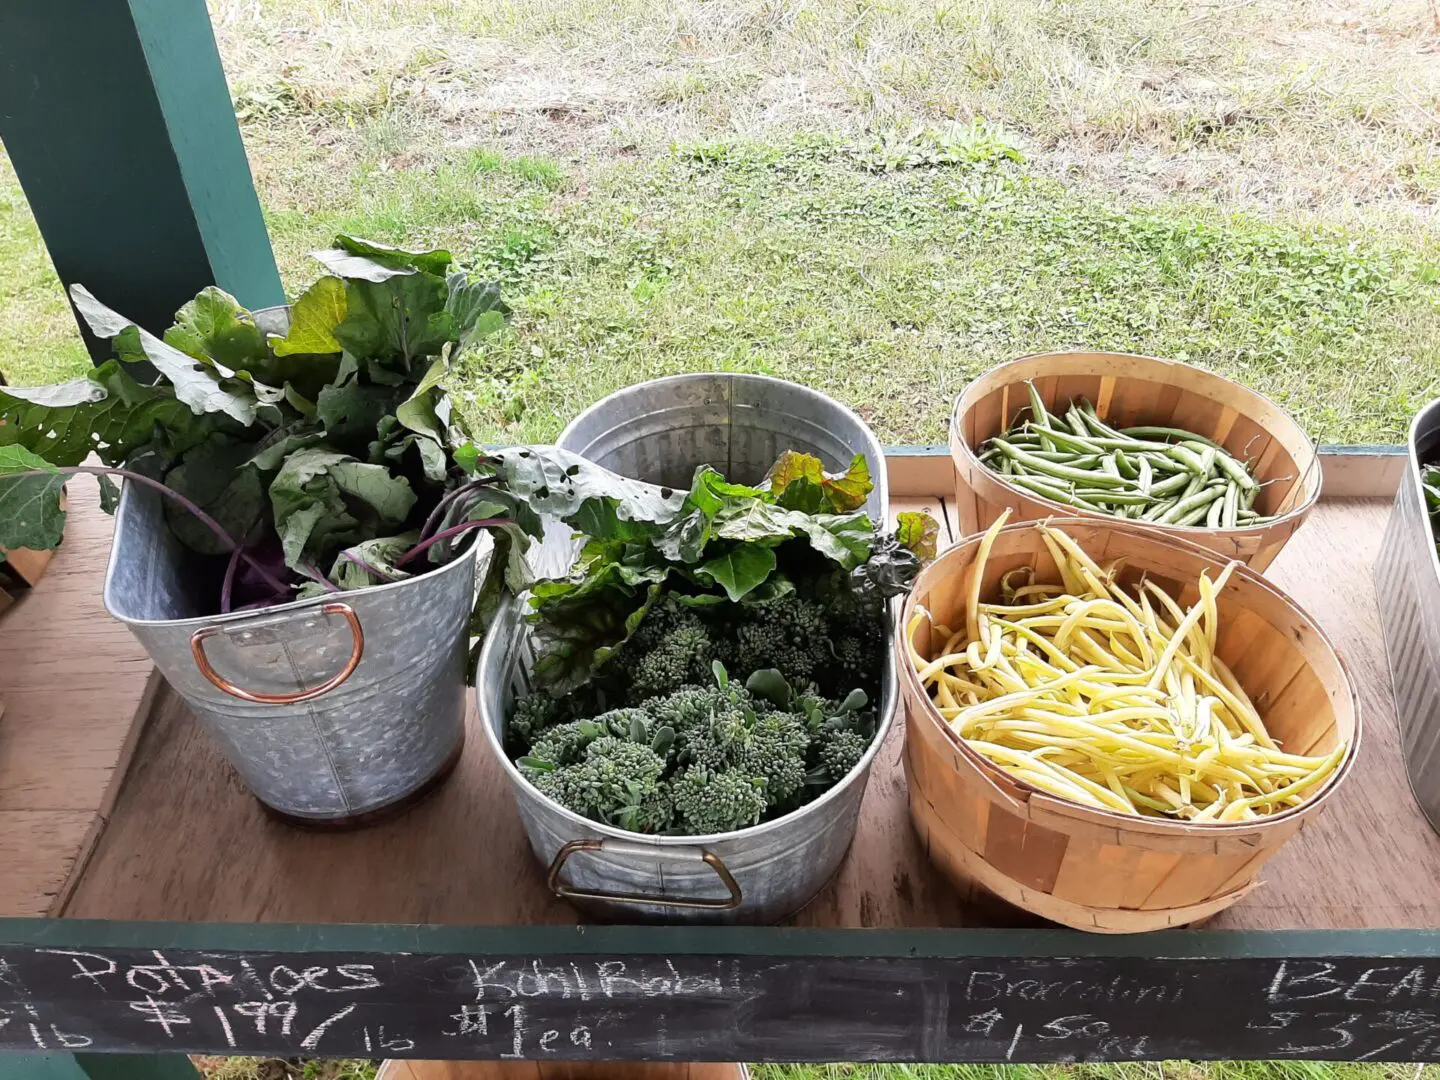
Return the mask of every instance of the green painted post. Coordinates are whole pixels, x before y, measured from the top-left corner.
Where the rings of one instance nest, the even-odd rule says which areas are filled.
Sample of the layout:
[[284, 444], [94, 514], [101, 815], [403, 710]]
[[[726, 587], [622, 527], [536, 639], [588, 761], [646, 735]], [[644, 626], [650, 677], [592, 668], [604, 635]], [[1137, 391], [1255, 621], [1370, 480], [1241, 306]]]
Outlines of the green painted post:
[[[0, 133], [62, 281], [83, 283], [103, 302], [157, 332], [168, 326], [175, 310], [207, 284], [219, 284], [252, 308], [283, 302], [284, 297], [241, 141], [204, 0], [45, 0], [0, 4]], [[93, 354], [107, 356], [110, 348], [91, 341]]]
[[117, 1054], [111, 1055], [52, 1053], [0, 1054], [0, 1080], [200, 1080], [201, 1075], [186, 1055]]

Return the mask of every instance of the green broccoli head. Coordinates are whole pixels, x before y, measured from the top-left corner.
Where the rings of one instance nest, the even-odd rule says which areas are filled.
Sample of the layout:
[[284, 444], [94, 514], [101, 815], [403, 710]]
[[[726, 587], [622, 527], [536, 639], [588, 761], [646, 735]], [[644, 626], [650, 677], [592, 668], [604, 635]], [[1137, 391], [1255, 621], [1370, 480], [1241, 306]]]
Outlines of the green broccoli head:
[[609, 822], [634, 831], [651, 831], [668, 826], [670, 816], [656, 800], [660, 792], [660, 779], [666, 768], [665, 759], [648, 746], [612, 735], [603, 735], [588, 743], [580, 760], [562, 766], [533, 756], [520, 760], [522, 774], [541, 792], [576, 813], [594, 820]]
[[839, 782], [859, 763], [868, 749], [872, 739], [858, 731], [847, 729], [827, 729], [822, 732], [819, 741], [819, 760], [827, 776], [827, 787]]
[[672, 621], [672, 628], [664, 638], [647, 651], [633, 651], [628, 672], [630, 683], [630, 700], [640, 702], [672, 693], [687, 685], [706, 679], [715, 656], [715, 648], [705, 627], [693, 617], [687, 621]]
[[576, 720], [558, 724], [543, 731], [531, 744], [528, 757], [545, 761], [557, 766], [570, 765], [580, 760], [589, 744], [606, 734], [606, 726], [596, 720]]
[[763, 779], [749, 776], [737, 771], [716, 772], [699, 765], [691, 765], [671, 781], [670, 792], [677, 821], [684, 832], [695, 835], [729, 832], [755, 825], [761, 820], [767, 806]]
[[729, 658], [737, 677], [745, 677], [757, 670], [775, 668], [792, 682], [809, 680], [823, 659], [830, 637], [825, 608], [817, 603], [791, 594], [751, 608], [736, 627]]
[[516, 703], [509, 719], [507, 738], [513, 745], [528, 747], [539, 733], [556, 722], [559, 710], [556, 700], [548, 694], [538, 693], [523, 696]]
[[806, 753], [812, 743], [804, 715], [789, 712], [767, 711], [757, 717], [743, 739], [732, 749], [731, 758], [735, 767], [745, 774], [764, 778], [767, 809], [788, 808], [795, 796], [804, 788], [807, 778]]

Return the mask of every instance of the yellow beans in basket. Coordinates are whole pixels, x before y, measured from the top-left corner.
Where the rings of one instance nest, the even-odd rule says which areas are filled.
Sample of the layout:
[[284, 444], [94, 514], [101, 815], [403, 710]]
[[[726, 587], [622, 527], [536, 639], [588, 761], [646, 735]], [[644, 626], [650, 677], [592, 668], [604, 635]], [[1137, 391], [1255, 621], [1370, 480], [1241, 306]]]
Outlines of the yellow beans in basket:
[[920, 654], [914, 644], [916, 627], [928, 614], [917, 609], [906, 631], [917, 675], [950, 728], [993, 765], [1049, 794], [1123, 814], [1176, 818], [1195, 823], [1247, 821], [1294, 807], [1317, 790], [1349, 751], [1345, 742], [1323, 757], [1289, 754], [1270, 736], [1257, 709], [1215, 650], [1221, 616], [1216, 600], [1236, 564], [1229, 564], [1213, 582], [1202, 572], [1197, 602], [1187, 611], [1155, 583], [1145, 579], [1133, 592], [1117, 584], [1118, 565], [1099, 566], [1062, 530], [1041, 525], [1044, 541], [1059, 570], [1062, 584], [1036, 583], [1028, 566], [1003, 576], [1001, 603], [980, 602], [984, 565], [1008, 511], [986, 532], [971, 571], [963, 628], [934, 627], [943, 645], [933, 659]]

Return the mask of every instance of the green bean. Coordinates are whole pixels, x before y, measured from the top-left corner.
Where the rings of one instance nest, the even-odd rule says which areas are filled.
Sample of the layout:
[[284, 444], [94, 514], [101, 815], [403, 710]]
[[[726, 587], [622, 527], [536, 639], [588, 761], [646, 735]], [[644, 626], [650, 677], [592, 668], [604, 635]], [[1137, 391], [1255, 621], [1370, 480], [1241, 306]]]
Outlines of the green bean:
[[1192, 451], [1182, 446], [1171, 446], [1168, 450], [1169, 455], [1181, 463], [1195, 475], [1205, 477], [1209, 472], [1201, 458]]
[[1125, 492], [1108, 489], [1082, 488], [1077, 487], [1073, 492], [1078, 496], [1091, 501], [1108, 503], [1128, 506], [1132, 505], [1147, 506], [1151, 505], [1154, 500], [1143, 494]]
[[[1031, 450], [1030, 453], [1034, 456], [1050, 462], [1070, 465], [1077, 468], [1091, 468], [1097, 466], [1100, 461], [1100, 455], [1083, 455], [1069, 451], [1037, 451]], [[999, 453], [998, 449], [994, 452]]]
[[1061, 447], [1067, 447], [1075, 452], [1089, 454], [1097, 454], [1103, 449], [1092, 440], [1076, 436], [1072, 433], [1055, 427], [1045, 427], [1038, 430], [1045, 436]]
[[1097, 512], [1104, 512], [1102, 508], [1042, 480], [1031, 476], [1015, 476], [1010, 478], [1011, 483], [1059, 503]]
[[1033, 423], [1049, 426], [1050, 416], [1037, 389], [1032, 381], [1027, 380], [1026, 384], [1030, 400]]
[[1162, 496], [1177, 495], [1184, 491], [1194, 478], [1187, 472], [1180, 472], [1152, 485], [1150, 492], [1151, 496]]
[[995, 439], [995, 444], [1010, 458], [1019, 465], [1023, 465], [1032, 472], [1077, 483], [1086, 483], [1102, 487], [1119, 487], [1125, 484], [1123, 478], [1109, 476], [1103, 473], [1088, 471], [1046, 461], [1016, 447], [1002, 439]]
[[[1175, 524], [1180, 523], [1181, 519], [1192, 514], [1197, 509], [1206, 510], [1213, 501], [1221, 495], [1221, 490], [1207, 487], [1199, 492], [1181, 500], [1157, 520], [1159, 524]], [[1201, 518], [1205, 517], [1202, 511]]]
[[1216, 463], [1227, 476], [1243, 490], [1258, 489], [1258, 484], [1245, 467], [1228, 453], [1221, 453], [1217, 458]]
[[1139, 473], [1137, 464], [1121, 450], [1116, 449], [1112, 456], [1116, 466], [1122, 476], [1129, 480], [1138, 480]]
[[1184, 441], [1193, 441], [1220, 448], [1218, 444], [1204, 437], [1181, 429], [1159, 426], [1137, 426], [1121, 429], [1121, 434], [1144, 439], [1176, 439]]
[[1080, 413], [1095, 435], [1106, 438], [1119, 439], [1124, 437], [1121, 432], [1111, 427], [1103, 421], [1089, 401], [1082, 399], [1080, 406]]
[[1206, 518], [1208, 513], [1208, 507], [1200, 507], [1190, 512], [1174, 522], [1168, 523], [1184, 527], [1190, 527], [1202, 524]]
[[1048, 405], [1033, 380], [1027, 382], [1028, 408], [1021, 408], [1010, 430], [987, 441], [981, 448], [980, 461], [1018, 487], [1069, 506], [1168, 525], [1199, 525], [1212, 528], [1238, 528], [1269, 519], [1254, 508], [1262, 487], [1250, 471], [1250, 464], [1225, 450], [1220, 443], [1177, 427], [1150, 424], [1118, 428], [1107, 422], [1088, 398], [1078, 397]]

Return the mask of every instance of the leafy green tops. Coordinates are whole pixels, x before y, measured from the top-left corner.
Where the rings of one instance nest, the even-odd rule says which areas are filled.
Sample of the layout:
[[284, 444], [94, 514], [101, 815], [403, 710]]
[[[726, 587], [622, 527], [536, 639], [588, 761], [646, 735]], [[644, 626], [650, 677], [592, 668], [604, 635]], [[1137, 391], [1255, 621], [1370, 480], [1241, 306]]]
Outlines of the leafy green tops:
[[[78, 284], [71, 291], [77, 309], [95, 334], [113, 342], [115, 358], [69, 384], [31, 388], [0, 388], [0, 547], [54, 547], [63, 527], [57, 469], [74, 470], [93, 453], [104, 467], [126, 467], [163, 483], [173, 531], [200, 554], [232, 558], [216, 607], [274, 603], [320, 591], [394, 581], [454, 554], [469, 522], [513, 524], [514, 499], [497, 485], [491, 491], [465, 474], [480, 460], [459, 427], [443, 383], [453, 361], [502, 327], [508, 312], [496, 287], [457, 268], [445, 250], [406, 251], [342, 235], [314, 257], [329, 270], [293, 303], [285, 332], [268, 332], [264, 321], [219, 288], [207, 288], [177, 312], [175, 324], [158, 338], [108, 308]], [[152, 386], [135, 378], [142, 361], [162, 377]], [[425, 560], [406, 559], [421, 544]], [[425, 544], [448, 528], [451, 536]]]

